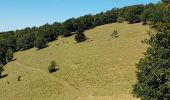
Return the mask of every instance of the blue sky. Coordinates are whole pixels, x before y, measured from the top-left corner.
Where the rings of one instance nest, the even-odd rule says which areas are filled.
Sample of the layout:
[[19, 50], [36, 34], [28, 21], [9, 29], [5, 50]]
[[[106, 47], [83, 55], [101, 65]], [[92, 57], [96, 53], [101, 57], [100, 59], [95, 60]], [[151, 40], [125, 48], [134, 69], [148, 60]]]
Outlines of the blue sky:
[[6, 31], [20, 29], [27, 27], [37, 26], [42, 25], [46, 23], [50, 23], [57, 22], [55, 21], [61, 22], [69, 18], [74, 17], [78, 17], [87, 14], [95, 14], [100, 12], [103, 11], [109, 10], [115, 7], [121, 7], [136, 4], [141, 4], [139, 3], [146, 4], [151, 2], [155, 3], [159, 1], [160, 0], [0, 0], [0, 31]]

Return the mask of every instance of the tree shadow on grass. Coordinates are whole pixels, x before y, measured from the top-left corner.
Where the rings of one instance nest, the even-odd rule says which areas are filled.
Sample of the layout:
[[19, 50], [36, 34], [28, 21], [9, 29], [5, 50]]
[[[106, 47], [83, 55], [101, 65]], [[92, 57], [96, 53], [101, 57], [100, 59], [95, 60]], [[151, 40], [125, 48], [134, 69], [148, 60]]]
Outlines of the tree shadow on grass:
[[48, 73], [53, 73], [59, 70], [59, 68], [54, 69], [50, 70], [50, 72]]
[[8, 74], [7, 74], [0, 76], [0, 79], [4, 78], [8, 76]]
[[37, 48], [37, 50], [41, 50], [45, 48], [49, 47], [49, 45], [46, 45], [41, 48]]
[[16, 58], [15, 58], [10, 61], [16, 61]]

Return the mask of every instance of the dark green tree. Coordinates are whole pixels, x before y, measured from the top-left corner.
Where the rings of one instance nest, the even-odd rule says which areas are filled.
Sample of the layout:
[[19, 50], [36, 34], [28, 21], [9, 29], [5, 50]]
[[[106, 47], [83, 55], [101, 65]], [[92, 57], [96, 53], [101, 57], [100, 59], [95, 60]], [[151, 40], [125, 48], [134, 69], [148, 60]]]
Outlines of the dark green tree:
[[151, 15], [155, 10], [155, 6], [151, 3], [145, 6], [145, 10], [143, 12], [140, 17], [140, 20], [144, 23], [142, 24], [147, 24], [150, 20], [151, 22]]
[[8, 49], [6, 53], [6, 62], [10, 62], [13, 58], [13, 55], [14, 53], [12, 49]]
[[139, 62], [137, 65], [137, 77], [138, 81], [137, 82], [133, 87], [133, 92], [134, 96], [142, 98], [140, 99], [143, 100], [169, 100], [170, 96], [170, 32], [168, 31], [164, 32], [160, 32], [155, 35], [152, 35], [149, 41], [147, 41], [150, 46], [145, 54], [145, 57], [139, 61]]
[[48, 68], [49, 73], [52, 73], [56, 71], [56, 62], [55, 61], [51, 61], [51, 62]]
[[87, 39], [84, 33], [82, 33], [84, 32], [79, 30], [76, 34], [75, 37], [75, 41], [79, 42], [83, 42], [84, 41]]
[[140, 22], [140, 17], [144, 10], [144, 5], [133, 5], [135, 6], [131, 6], [123, 8], [125, 10], [121, 10], [124, 12], [122, 12], [123, 18], [124, 16], [126, 20], [130, 23]]
[[162, 2], [166, 3], [170, 3], [170, 0], [162, 0]]
[[35, 41], [34, 45], [36, 48], [41, 49], [47, 46], [47, 39], [41, 36], [37, 36]]
[[[19, 37], [17, 37], [17, 49], [19, 49], [26, 50], [31, 48], [34, 47], [35, 35], [34, 33], [26, 33], [28, 32], [24, 33], [26, 32], [22, 33], [22, 35], [19, 33], [18, 32]], [[25, 31], [25, 30], [24, 29], [24, 31]]]
[[71, 32], [71, 31], [64, 29], [63, 32], [63, 37], [68, 37], [72, 35]]

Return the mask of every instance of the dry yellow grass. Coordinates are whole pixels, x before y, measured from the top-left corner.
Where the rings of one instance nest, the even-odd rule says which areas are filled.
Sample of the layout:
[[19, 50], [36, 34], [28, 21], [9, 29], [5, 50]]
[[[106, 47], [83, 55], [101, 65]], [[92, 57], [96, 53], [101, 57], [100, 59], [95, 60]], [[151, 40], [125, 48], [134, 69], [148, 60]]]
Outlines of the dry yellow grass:
[[[114, 24], [103, 25], [87, 31], [85, 33], [89, 39], [82, 43], [76, 44], [74, 40], [74, 36], [66, 38], [59, 38], [59, 40], [49, 43], [49, 47], [41, 50], [32, 49], [25, 51], [18, 51], [15, 55], [16, 60], [7, 64], [6, 68], [6, 72], [9, 76], [0, 80], [0, 100], [136, 100], [136, 98], [133, 98], [131, 93], [132, 87], [136, 80], [135, 75], [135, 65], [142, 56], [146, 49], [146, 45], [142, 44], [141, 40], [148, 38], [146, 32], [150, 28], [147, 26], [143, 26], [139, 24], [114, 23]], [[58, 65], [60, 70], [53, 74], [49, 74], [47, 68], [51, 60], [55, 60]], [[119, 34], [119, 38], [111, 38], [111, 34], [114, 30], [118, 30]], [[17, 78], [20, 74], [22, 82], [17, 82]]]

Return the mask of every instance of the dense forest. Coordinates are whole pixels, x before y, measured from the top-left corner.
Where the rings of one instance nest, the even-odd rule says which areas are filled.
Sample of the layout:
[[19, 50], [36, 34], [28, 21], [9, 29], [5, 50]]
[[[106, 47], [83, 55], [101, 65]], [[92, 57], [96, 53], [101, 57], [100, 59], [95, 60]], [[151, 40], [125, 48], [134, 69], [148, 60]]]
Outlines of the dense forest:
[[71, 18], [62, 23], [56, 22], [52, 24], [46, 24], [39, 27], [28, 27], [24, 29], [14, 31], [2, 32], [0, 34], [0, 66], [4, 65], [11, 61], [13, 56], [13, 52], [21, 50], [26, 50], [35, 47], [39, 49], [46, 47], [48, 43], [55, 40], [60, 36], [64, 37], [68, 37], [76, 33], [77, 34], [75, 39], [79, 42], [84, 40], [84, 36], [83, 31], [93, 28], [97, 26], [106, 24], [111, 23], [127, 21], [130, 24], [142, 22], [144, 25], [149, 24], [153, 29], [157, 31], [157, 34], [150, 34], [151, 38], [146, 41], [150, 46], [146, 52], [144, 58], [140, 60], [137, 66], [137, 77], [138, 81], [134, 86], [133, 92], [134, 96], [143, 98], [141, 100], [168, 100], [170, 97], [170, 30], [170, 0], [161, 0], [163, 1], [156, 4], [149, 3], [151, 4], [141, 5], [143, 4], [129, 6], [121, 8], [114, 8], [108, 11], [99, 13], [95, 15], [91, 15], [91, 14], [79, 17], [80, 18]]

